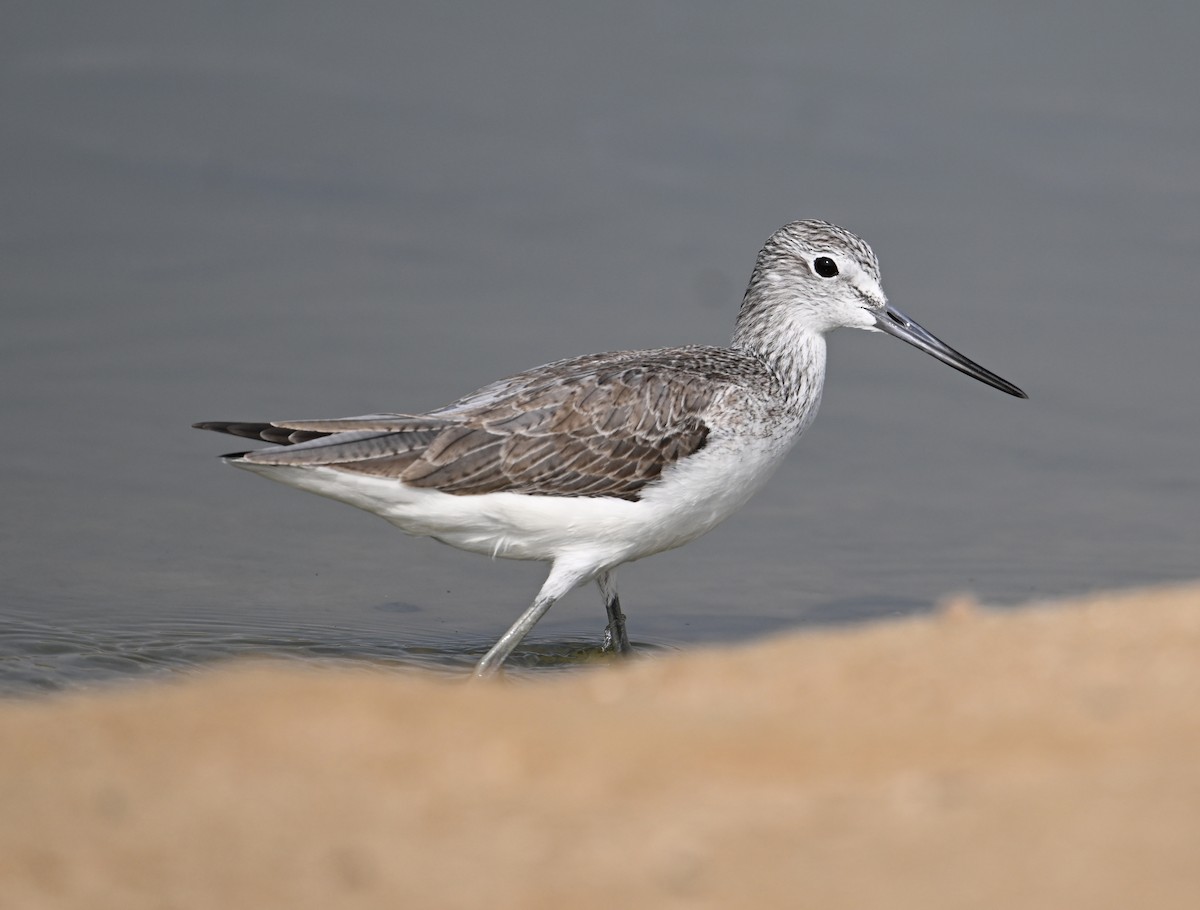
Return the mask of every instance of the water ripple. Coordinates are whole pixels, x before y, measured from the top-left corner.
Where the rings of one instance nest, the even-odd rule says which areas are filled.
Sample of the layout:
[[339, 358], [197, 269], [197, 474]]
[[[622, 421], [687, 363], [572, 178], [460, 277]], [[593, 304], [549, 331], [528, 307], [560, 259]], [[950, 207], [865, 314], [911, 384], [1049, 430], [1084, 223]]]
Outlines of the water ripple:
[[[236, 659], [282, 659], [361, 667], [419, 667], [456, 675], [470, 669], [493, 642], [453, 636], [426, 635], [419, 641], [399, 641], [382, 633], [322, 625], [241, 624], [234, 628], [227, 623], [202, 620], [165, 620], [126, 629], [84, 630], [65, 628], [35, 620], [0, 617], [0, 695], [23, 695], [89, 687], [98, 684], [191, 671]], [[518, 672], [576, 668], [602, 657], [594, 637], [529, 642], [511, 656], [507, 666]], [[662, 647], [639, 644], [640, 650]]]

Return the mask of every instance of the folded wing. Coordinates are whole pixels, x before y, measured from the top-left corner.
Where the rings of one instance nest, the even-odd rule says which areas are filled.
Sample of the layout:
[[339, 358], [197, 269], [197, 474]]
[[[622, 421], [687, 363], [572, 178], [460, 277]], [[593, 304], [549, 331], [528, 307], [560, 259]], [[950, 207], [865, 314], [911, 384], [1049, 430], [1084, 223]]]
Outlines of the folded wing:
[[535, 495], [608, 496], [636, 500], [644, 486], [656, 480], [666, 467], [702, 449], [710, 432], [702, 416], [716, 391], [711, 379], [644, 357], [598, 366], [588, 357], [574, 372], [557, 363], [493, 384], [447, 408], [425, 415], [385, 414], [327, 420], [280, 421], [271, 424], [207, 423], [196, 426], [277, 443], [271, 447], [240, 455], [247, 463], [325, 467], [400, 480], [407, 484], [462, 496], [505, 491]]

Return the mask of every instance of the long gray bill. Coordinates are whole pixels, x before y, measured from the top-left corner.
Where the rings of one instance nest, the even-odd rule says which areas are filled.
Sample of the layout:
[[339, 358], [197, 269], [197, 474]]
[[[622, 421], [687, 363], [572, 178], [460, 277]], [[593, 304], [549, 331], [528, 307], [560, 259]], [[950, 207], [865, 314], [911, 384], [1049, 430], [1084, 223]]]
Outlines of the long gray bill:
[[1015, 397], [1026, 399], [1027, 395], [1018, 387], [982, 367], [947, 345], [919, 324], [888, 304], [876, 317], [876, 328], [903, 340], [963, 373]]

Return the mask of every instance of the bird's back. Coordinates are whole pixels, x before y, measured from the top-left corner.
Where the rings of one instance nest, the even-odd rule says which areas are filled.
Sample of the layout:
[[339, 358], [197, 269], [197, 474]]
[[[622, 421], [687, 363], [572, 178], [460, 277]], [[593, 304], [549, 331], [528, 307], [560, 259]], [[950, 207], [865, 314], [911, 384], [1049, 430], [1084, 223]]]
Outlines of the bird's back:
[[324, 420], [279, 421], [272, 424], [204, 424], [206, 428], [272, 441], [276, 445], [237, 456], [247, 465], [318, 466], [398, 481], [406, 485], [462, 496], [499, 492], [575, 497], [614, 497], [636, 501], [665, 468], [704, 449], [712, 435], [737, 431], [728, 421], [746, 422], [780, 396], [762, 362], [739, 351], [716, 347], [689, 347], [596, 354], [550, 363], [492, 383], [446, 407], [422, 415], [382, 414]]

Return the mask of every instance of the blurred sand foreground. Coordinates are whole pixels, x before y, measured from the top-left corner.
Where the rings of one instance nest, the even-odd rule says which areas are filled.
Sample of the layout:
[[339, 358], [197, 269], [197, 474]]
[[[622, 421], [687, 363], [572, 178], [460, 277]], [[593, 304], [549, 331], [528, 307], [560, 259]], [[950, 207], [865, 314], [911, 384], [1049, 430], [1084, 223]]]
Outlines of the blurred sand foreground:
[[1200, 586], [1096, 597], [1050, 608], [994, 612], [958, 603], [929, 618], [789, 636], [747, 647], [702, 651], [520, 681], [470, 685], [413, 674], [249, 667], [109, 691], [0, 703], [0, 907], [7, 908], [675, 907], [1086, 908], [1200, 907]]

